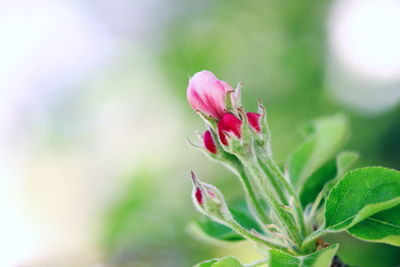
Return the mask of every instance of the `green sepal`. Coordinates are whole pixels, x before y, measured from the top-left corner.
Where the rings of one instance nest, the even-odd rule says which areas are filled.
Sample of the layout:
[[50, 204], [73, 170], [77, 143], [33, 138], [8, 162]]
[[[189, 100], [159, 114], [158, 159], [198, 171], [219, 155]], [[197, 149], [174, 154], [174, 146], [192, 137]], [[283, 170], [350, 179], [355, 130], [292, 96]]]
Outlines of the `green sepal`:
[[233, 94], [234, 96], [235, 91], [231, 90], [230, 90], [226, 92], [225, 99], [225, 107], [226, 111], [232, 111], [234, 108], [234, 104], [232, 100]]
[[260, 115], [260, 125], [262, 136], [262, 145], [266, 145], [270, 140], [271, 135], [269, 129], [266, 109], [262, 103], [262, 101], [260, 98], [258, 101], [258, 111]]
[[203, 112], [199, 110], [196, 111], [196, 112], [203, 120], [207, 126], [212, 128], [216, 128], [217, 124], [217, 120]]
[[245, 123], [243, 123], [241, 129], [241, 131], [242, 135], [240, 139], [238, 138], [233, 134], [229, 132], [225, 132], [225, 134], [227, 138], [228, 145], [226, 146], [221, 143], [221, 145], [225, 151], [229, 154], [232, 154], [239, 158], [244, 158], [249, 157], [249, 153], [251, 144], [251, 137], [249, 136], [249, 132]]
[[232, 108], [236, 109], [238, 107], [242, 106], [241, 99], [241, 89], [243, 84], [241, 83], [243, 82], [239, 82], [236, 87], [235, 90], [235, 92], [233, 96], [234, 100], [234, 107]]

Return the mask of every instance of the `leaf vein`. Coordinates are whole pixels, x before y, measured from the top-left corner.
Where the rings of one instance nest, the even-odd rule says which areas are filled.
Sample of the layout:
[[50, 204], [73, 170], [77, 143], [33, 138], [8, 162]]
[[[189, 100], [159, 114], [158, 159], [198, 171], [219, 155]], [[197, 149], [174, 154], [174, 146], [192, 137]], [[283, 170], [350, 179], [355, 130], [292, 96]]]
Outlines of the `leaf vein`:
[[[333, 222], [337, 214], [338, 209], [341, 204], [345, 198], [351, 191], [352, 190], [350, 190], [345, 193], [345, 194], [339, 201], [335, 208], [334, 213], [332, 217], [331, 222]], [[351, 183], [349, 187], [351, 188], [361, 177], [356, 178], [358, 179], [353, 179], [355, 180]]]
[[400, 226], [398, 225], [393, 224], [385, 221], [381, 220], [371, 217], [367, 219], [374, 221], [375, 221], [379, 223], [386, 224], [384, 225], [392, 226], [392, 227], [400, 229]]

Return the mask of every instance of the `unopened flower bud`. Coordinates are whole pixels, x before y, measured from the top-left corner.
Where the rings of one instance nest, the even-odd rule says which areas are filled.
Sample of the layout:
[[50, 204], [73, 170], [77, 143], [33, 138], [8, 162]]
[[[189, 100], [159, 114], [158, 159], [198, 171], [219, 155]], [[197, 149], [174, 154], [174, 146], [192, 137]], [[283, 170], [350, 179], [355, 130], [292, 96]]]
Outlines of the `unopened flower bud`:
[[233, 218], [227, 206], [223, 196], [221, 192], [217, 188], [212, 185], [201, 182], [195, 175], [192, 171], [191, 174], [194, 188], [193, 189], [192, 197], [195, 205], [198, 210], [202, 213], [224, 224]]
[[261, 133], [260, 119], [261, 115], [257, 113], [248, 112], [246, 115], [247, 115], [248, 122], [252, 128], [254, 130], [258, 133]]
[[210, 153], [215, 154], [217, 153], [217, 149], [216, 144], [214, 140], [210, 131], [208, 130], [204, 132], [203, 139], [204, 146]]
[[218, 128], [218, 134], [222, 143], [226, 146], [228, 145], [227, 135], [233, 134], [234, 135], [239, 139], [241, 138], [241, 131], [242, 121], [239, 119], [234, 115], [230, 113], [225, 113], [222, 117], [217, 126]]
[[190, 79], [189, 84], [187, 90], [187, 97], [190, 104], [195, 111], [199, 111], [218, 120], [221, 118], [226, 111], [225, 100], [226, 95], [228, 91], [234, 91], [229, 84], [223, 81], [218, 80], [218, 78], [212, 73], [208, 71], [204, 70], [197, 73]]

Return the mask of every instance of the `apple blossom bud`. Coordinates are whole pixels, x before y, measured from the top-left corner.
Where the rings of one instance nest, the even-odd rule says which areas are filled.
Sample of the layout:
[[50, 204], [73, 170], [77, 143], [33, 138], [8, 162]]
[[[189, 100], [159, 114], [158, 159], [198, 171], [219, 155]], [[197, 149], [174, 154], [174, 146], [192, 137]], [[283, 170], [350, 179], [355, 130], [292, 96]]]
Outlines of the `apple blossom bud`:
[[222, 194], [217, 188], [209, 184], [203, 183], [197, 178], [193, 172], [191, 172], [192, 181], [194, 186], [192, 196], [194, 203], [197, 209], [202, 213], [224, 224], [228, 221], [232, 219], [232, 215], [229, 210]]
[[257, 113], [253, 113], [249, 112], [245, 115], [247, 115], [248, 122], [252, 128], [253, 129], [258, 133], [261, 133], [260, 120], [261, 115]]
[[230, 113], [225, 113], [222, 117], [218, 123], [217, 128], [218, 126], [218, 133], [221, 141], [226, 147], [228, 144], [227, 135], [233, 134], [234, 135], [239, 139], [241, 138], [241, 131], [242, 121], [232, 114]]
[[195, 194], [194, 194], [198, 204], [201, 206], [203, 205], [203, 196], [201, 191], [200, 188], [196, 188]]
[[203, 139], [204, 146], [210, 153], [215, 154], [217, 153], [217, 148], [212, 136], [211, 132], [208, 130], [204, 132]]
[[234, 91], [229, 84], [223, 81], [218, 80], [218, 79], [214, 74], [209, 71], [204, 70], [197, 73], [190, 79], [189, 84], [187, 90], [187, 97], [190, 104], [195, 111], [200, 111], [218, 120], [221, 118], [226, 111], [225, 101], [225, 97], [228, 91]]

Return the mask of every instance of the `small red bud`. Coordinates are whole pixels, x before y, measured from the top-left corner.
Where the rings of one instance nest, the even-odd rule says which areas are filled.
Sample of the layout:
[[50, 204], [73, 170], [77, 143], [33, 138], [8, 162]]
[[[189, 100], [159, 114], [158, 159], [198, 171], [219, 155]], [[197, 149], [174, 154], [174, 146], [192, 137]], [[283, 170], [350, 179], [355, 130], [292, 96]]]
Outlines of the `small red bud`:
[[247, 116], [248, 121], [250, 125], [257, 133], [261, 133], [260, 120], [261, 115], [257, 113], [252, 113], [250, 112], [246, 114]]
[[237, 138], [241, 138], [241, 129], [242, 121], [230, 113], [225, 113], [222, 117], [217, 126], [218, 128], [218, 132], [220, 139], [223, 144], [227, 146], [228, 144], [226, 133], [233, 133]]
[[204, 183], [197, 179], [196, 175], [192, 171], [191, 173], [193, 184], [192, 198], [197, 209], [202, 213], [213, 218], [218, 221], [226, 221], [232, 219], [232, 215], [229, 210], [222, 194], [217, 188], [212, 185]]
[[208, 130], [204, 133], [203, 138], [203, 140], [205, 148], [211, 153], [214, 154], [218, 153], [217, 152], [217, 148], [210, 131]]
[[204, 204], [203, 203], [203, 196], [200, 188], [196, 188], [195, 196], [197, 201], [199, 204], [200, 205]]

